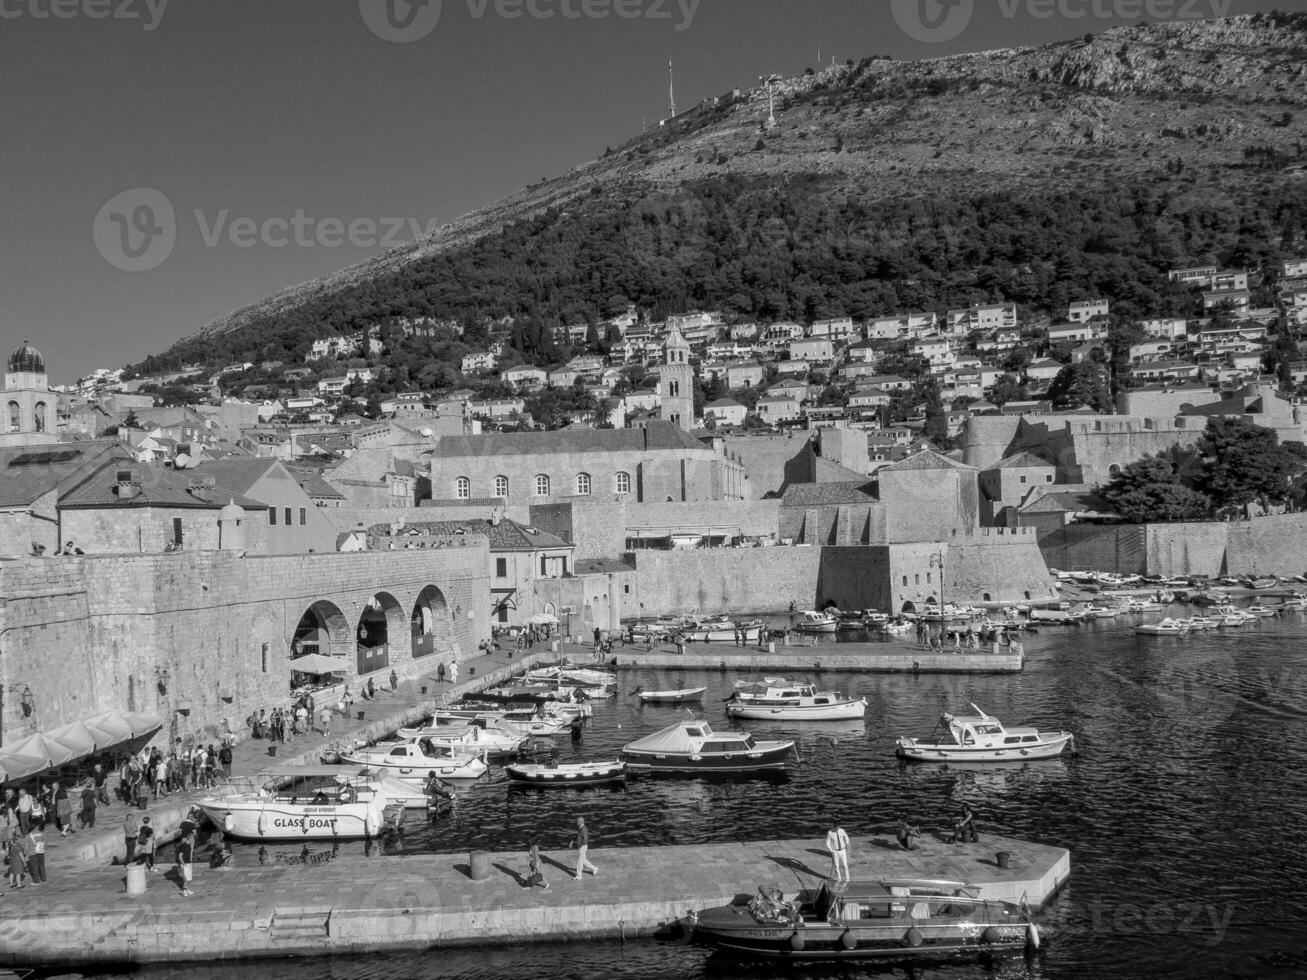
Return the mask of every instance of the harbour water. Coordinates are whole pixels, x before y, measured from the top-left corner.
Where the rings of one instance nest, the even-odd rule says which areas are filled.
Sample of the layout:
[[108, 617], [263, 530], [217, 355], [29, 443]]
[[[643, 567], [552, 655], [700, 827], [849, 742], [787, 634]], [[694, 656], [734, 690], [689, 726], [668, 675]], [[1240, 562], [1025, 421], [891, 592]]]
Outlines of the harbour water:
[[[871, 675], [828, 672], [810, 676], [824, 685], [868, 696], [866, 724], [742, 725], [760, 736], [794, 735], [802, 763], [783, 777], [737, 781], [637, 778], [624, 788], [552, 793], [508, 786], [501, 770], [461, 791], [455, 811], [431, 828], [409, 821], [406, 852], [514, 848], [538, 833], [545, 852], [565, 850], [576, 815], [585, 815], [596, 845], [611, 846], [818, 836], [835, 821], [860, 834], [886, 829], [902, 815], [933, 831], [944, 829], [964, 799], [979, 808], [981, 829], [1064, 846], [1072, 851], [1072, 882], [1043, 913], [1049, 938], [1033, 959], [987, 964], [914, 965], [910, 975], [921, 977], [1149, 978], [1302, 976], [1307, 964], [1300, 937], [1307, 914], [1307, 839], [1307, 679], [1302, 652], [1307, 619], [1295, 614], [1243, 627], [1174, 637], [1137, 637], [1124, 617], [1075, 628], [1049, 627], [1027, 637], [1027, 670], [1012, 676]], [[277, 962], [265, 972], [294, 980], [427, 978], [788, 977], [857, 977], [901, 974], [902, 968], [833, 966], [795, 969], [726, 962], [699, 949], [643, 940]], [[942, 712], [973, 702], [1007, 722], [1074, 731], [1078, 757], [1039, 763], [961, 767], [900, 763], [892, 754], [895, 735], [928, 733]], [[623, 671], [618, 698], [596, 703], [593, 720], [578, 743], [560, 737], [561, 760], [613, 757], [623, 743], [685, 716], [685, 708], [640, 706], [629, 690], [708, 684], [701, 715], [725, 728], [722, 706], [739, 673]], [[144, 968], [134, 976], [234, 979], [252, 969], [247, 964]], [[294, 858], [293, 850], [271, 848], [267, 859]], [[241, 847], [239, 861], [254, 861], [254, 848]], [[362, 854], [364, 843], [341, 846]], [[790, 891], [802, 882], [777, 882]]]

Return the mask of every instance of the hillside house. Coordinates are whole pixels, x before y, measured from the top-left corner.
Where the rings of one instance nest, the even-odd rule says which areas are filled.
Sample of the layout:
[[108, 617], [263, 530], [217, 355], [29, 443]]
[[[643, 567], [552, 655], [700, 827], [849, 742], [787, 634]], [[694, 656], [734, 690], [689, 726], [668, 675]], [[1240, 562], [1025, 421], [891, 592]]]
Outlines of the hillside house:
[[717, 426], [738, 426], [743, 425], [747, 412], [746, 406], [730, 398], [722, 398], [705, 404], [703, 412], [705, 420], [712, 418]]
[[497, 357], [492, 351], [479, 351], [464, 355], [461, 362], [461, 373], [468, 374], [484, 371], [494, 371], [497, 365]]
[[1187, 285], [1209, 287], [1218, 270], [1218, 266], [1197, 266], [1168, 270], [1168, 280], [1180, 282]]
[[754, 361], [742, 361], [727, 365], [727, 386], [732, 389], [753, 388], [761, 384], [765, 375], [762, 366]]
[[891, 340], [906, 337], [926, 336], [938, 332], [938, 316], [933, 312], [909, 312], [890, 316], [874, 318], [868, 322], [866, 334], [868, 340], [879, 339], [887, 339]]
[[1083, 321], [1050, 325], [1047, 329], [1047, 336], [1050, 343], [1055, 344], [1066, 342], [1075, 343], [1081, 343], [1103, 339], [1107, 336], [1107, 325], [1100, 321]]
[[814, 337], [795, 340], [790, 344], [789, 352], [791, 359], [816, 364], [825, 364], [831, 362], [834, 358], [834, 344], [831, 338], [825, 337]]
[[814, 321], [808, 331], [807, 337], [814, 339], [826, 338], [835, 344], [844, 343], [856, 337], [858, 333], [851, 318], [847, 317], [836, 318]]
[[1068, 313], [1068, 320], [1074, 323], [1084, 323], [1097, 318], [1107, 318], [1109, 309], [1109, 304], [1107, 300], [1101, 299], [1072, 302], [1069, 306]]
[[769, 425], [775, 425], [796, 420], [802, 417], [802, 409], [799, 401], [791, 397], [783, 395], [768, 395], [759, 399], [755, 406], [755, 412], [762, 421]]

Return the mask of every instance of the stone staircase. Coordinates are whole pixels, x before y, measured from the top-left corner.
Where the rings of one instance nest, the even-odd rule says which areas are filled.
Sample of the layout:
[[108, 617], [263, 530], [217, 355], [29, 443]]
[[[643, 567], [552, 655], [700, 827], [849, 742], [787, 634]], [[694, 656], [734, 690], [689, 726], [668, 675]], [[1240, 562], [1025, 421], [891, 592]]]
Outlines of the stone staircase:
[[329, 935], [330, 908], [298, 908], [277, 910], [274, 914], [269, 932], [269, 938], [276, 943], [289, 945], [310, 947], [318, 944]]

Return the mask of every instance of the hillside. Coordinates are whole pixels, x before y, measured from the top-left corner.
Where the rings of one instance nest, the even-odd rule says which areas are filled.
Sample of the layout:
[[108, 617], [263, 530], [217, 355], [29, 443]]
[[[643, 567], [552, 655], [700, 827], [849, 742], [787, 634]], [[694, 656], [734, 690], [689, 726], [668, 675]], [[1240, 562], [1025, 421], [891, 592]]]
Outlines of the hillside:
[[353, 330], [392, 316], [428, 316], [470, 323], [509, 316], [539, 326], [603, 315], [624, 300], [665, 310], [707, 305], [758, 318], [877, 314], [903, 307], [939, 307], [1002, 295], [1037, 309], [1051, 309], [1080, 294], [1099, 293], [1140, 312], [1166, 312], [1179, 300], [1164, 284], [1167, 264], [1205, 258], [1249, 265], [1307, 242], [1307, 192], [1304, 102], [1307, 98], [1307, 14], [1137, 26], [1043, 47], [1003, 50], [910, 63], [865, 59], [776, 84], [776, 126], [766, 128], [768, 94], [761, 88], [724, 94], [561, 175], [450, 223], [427, 238], [325, 278], [296, 286], [214, 322], [141, 366], [150, 369], [287, 353], [329, 330]]

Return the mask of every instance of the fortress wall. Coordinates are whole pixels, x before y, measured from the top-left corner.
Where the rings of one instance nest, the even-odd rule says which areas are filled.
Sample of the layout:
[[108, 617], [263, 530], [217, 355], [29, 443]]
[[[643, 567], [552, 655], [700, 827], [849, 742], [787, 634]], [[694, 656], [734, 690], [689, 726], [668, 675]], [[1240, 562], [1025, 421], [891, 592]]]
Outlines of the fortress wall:
[[331, 647], [343, 653], [347, 677], [357, 677], [354, 632], [367, 599], [375, 592], [391, 593], [400, 607], [391, 618], [390, 666], [403, 678], [433, 671], [436, 657], [412, 658], [409, 619], [420, 592], [428, 585], [438, 586], [446, 602], [433, 613], [436, 652], [444, 658], [469, 653], [490, 633], [488, 555], [483, 539], [463, 546], [419, 551], [241, 558], [227, 551], [154, 555], [33, 559], [0, 564], [0, 671], [8, 690], [30, 686], [38, 708], [30, 718], [22, 717], [18, 698], [4, 699], [3, 725], [6, 741], [29, 731], [49, 729], [106, 708], [158, 712], [168, 729], [211, 736], [225, 717], [237, 728], [251, 709], [281, 703], [288, 695], [290, 643], [301, 616], [315, 601], [329, 600], [341, 611]]
[[1182, 419], [1148, 419], [1107, 417], [1079, 423], [1073, 428], [1075, 458], [1083, 475], [1083, 482], [1094, 484], [1107, 483], [1111, 478], [1110, 466], [1115, 465], [1122, 468], [1146, 455], [1155, 455], [1177, 445], [1191, 447], [1202, 435], [1207, 420], [1200, 418], [1189, 421]]
[[1297, 513], [1264, 517], [1227, 524], [1229, 539], [1226, 562], [1229, 572], [1257, 575], [1276, 574], [1286, 576], [1300, 575], [1307, 571], [1307, 514]]
[[755, 548], [636, 552], [639, 601], [643, 603], [644, 615], [651, 616], [693, 613], [736, 613], [786, 610], [791, 601], [801, 608], [811, 608], [816, 599], [823, 549], [808, 547]]
[[806, 440], [806, 433], [789, 433], [784, 434], [753, 436], [728, 436], [725, 440], [725, 447], [739, 457], [745, 469], [746, 479], [744, 483], [746, 499], [753, 500], [762, 499], [767, 492], [779, 492], [784, 481], [785, 463], [802, 449]]
[[1084, 571], [1091, 570], [1114, 571], [1124, 574], [1147, 574], [1148, 568], [1144, 526], [1126, 526], [1069, 525], [1040, 535], [1039, 546], [1048, 567], [1066, 571]]
[[1021, 529], [987, 528], [974, 535], [949, 539], [947, 553], [946, 599], [959, 602], [986, 601], [1001, 602], [1049, 599], [1058, 597], [1034, 532]]
[[985, 470], [1009, 454], [1008, 450], [1015, 440], [1021, 420], [1020, 416], [972, 416], [963, 423], [961, 439], [966, 464]]
[[[1218, 576], [1225, 574], [1231, 525], [1227, 523], [1196, 522], [1179, 524], [1153, 524], [1145, 526], [1146, 568], [1148, 573], [1167, 576], [1200, 575]], [[1307, 568], [1307, 560], [1302, 563]]]

